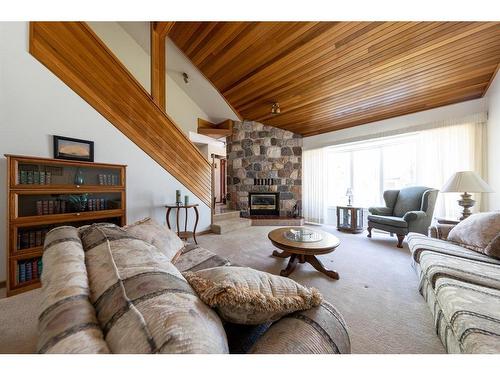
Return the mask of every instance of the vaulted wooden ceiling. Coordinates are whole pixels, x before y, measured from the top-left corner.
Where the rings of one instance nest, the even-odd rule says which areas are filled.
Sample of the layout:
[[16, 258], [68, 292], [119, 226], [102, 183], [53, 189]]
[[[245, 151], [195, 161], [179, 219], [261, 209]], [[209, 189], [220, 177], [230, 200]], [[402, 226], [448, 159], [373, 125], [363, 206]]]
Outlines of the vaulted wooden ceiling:
[[[308, 136], [345, 128], [454, 103], [482, 97], [500, 62], [500, 23], [494, 22], [176, 22], [169, 36], [216, 87], [242, 118], [261, 122]], [[282, 109], [279, 115], [271, 115], [271, 105], [277, 101]]]

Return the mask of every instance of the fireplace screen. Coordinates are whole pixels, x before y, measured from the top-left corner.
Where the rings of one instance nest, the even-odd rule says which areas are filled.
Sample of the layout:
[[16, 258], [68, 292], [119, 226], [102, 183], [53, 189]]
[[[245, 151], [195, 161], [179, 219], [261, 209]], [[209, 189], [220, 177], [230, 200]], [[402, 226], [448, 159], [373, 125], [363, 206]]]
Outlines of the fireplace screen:
[[249, 193], [249, 199], [250, 215], [279, 215], [279, 193]]

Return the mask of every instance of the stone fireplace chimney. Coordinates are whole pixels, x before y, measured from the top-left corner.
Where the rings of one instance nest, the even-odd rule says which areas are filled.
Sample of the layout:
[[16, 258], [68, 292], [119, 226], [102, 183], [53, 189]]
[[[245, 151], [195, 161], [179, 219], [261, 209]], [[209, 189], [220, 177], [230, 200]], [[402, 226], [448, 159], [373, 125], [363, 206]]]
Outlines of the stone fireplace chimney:
[[228, 203], [231, 209], [241, 210], [244, 216], [250, 214], [249, 203], [249, 193], [279, 192], [279, 215], [289, 217], [293, 216], [293, 209], [296, 204], [301, 205], [302, 167], [302, 136], [279, 128], [264, 125], [256, 122], [245, 121], [234, 123], [232, 136], [227, 138], [227, 181]]

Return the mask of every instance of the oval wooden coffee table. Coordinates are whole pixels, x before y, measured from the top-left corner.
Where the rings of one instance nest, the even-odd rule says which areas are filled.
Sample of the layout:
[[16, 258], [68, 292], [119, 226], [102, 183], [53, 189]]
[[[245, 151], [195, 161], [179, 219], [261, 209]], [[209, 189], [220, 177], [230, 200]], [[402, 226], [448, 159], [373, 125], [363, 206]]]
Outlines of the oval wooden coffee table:
[[289, 276], [294, 270], [297, 264], [306, 262], [312, 265], [318, 271], [334, 279], [339, 280], [339, 274], [335, 271], [326, 269], [316, 255], [326, 254], [335, 250], [340, 244], [340, 240], [335, 236], [327, 232], [316, 229], [306, 229], [321, 234], [322, 239], [315, 242], [304, 242], [292, 240], [285, 237], [284, 233], [292, 229], [305, 229], [302, 227], [282, 227], [269, 232], [268, 237], [274, 246], [284, 251], [283, 252], [273, 251], [273, 256], [281, 258], [290, 258], [289, 262], [286, 268], [280, 272], [280, 276]]

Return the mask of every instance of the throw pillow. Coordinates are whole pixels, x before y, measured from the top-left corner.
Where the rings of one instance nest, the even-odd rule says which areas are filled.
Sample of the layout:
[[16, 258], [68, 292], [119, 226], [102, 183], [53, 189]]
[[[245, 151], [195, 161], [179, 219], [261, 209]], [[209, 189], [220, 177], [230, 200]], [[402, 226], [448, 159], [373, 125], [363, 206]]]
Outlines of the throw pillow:
[[113, 353], [189, 353], [193, 354], [210, 353], [228, 353], [228, 346], [226, 336], [220, 319], [215, 312], [203, 303], [180, 273], [155, 246], [136, 238], [131, 237], [129, 232], [119, 227], [105, 227], [97, 225], [92, 225], [81, 232], [81, 239], [85, 252], [85, 257], [90, 287], [90, 301], [94, 305], [106, 342]]
[[458, 224], [450, 231], [447, 239], [450, 241], [470, 249], [493, 257], [500, 258], [500, 252], [498, 242], [500, 241], [495, 239], [500, 233], [500, 212], [487, 212], [474, 214], [465, 219]]
[[245, 267], [232, 267], [222, 266], [191, 272], [187, 272], [184, 276], [205, 303], [216, 309], [220, 316], [225, 320], [232, 323], [253, 325], [276, 320], [295, 311], [308, 309], [321, 303], [322, 297], [318, 290], [311, 288], [307, 288], [290, 279]]
[[151, 218], [146, 218], [133, 224], [123, 227], [123, 228], [127, 233], [144, 241], [156, 247], [161, 251], [162, 251], [169, 261], [174, 262], [179, 257], [184, 246], [184, 242], [178, 237], [176, 233], [166, 227], [159, 224]]
[[495, 258], [500, 259], [500, 232], [488, 245], [485, 249], [485, 254], [491, 257]]

